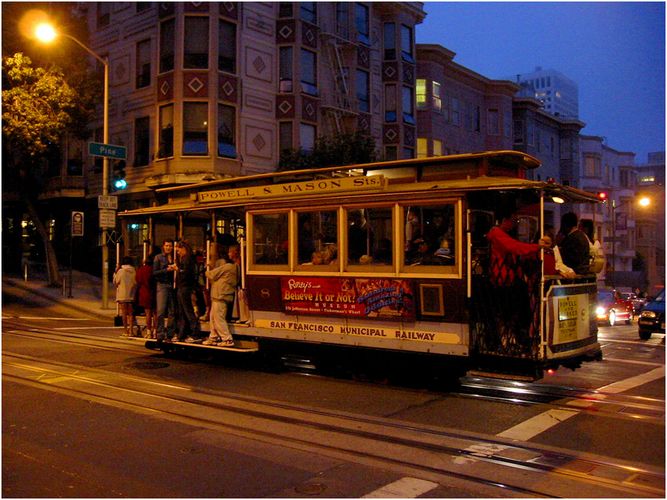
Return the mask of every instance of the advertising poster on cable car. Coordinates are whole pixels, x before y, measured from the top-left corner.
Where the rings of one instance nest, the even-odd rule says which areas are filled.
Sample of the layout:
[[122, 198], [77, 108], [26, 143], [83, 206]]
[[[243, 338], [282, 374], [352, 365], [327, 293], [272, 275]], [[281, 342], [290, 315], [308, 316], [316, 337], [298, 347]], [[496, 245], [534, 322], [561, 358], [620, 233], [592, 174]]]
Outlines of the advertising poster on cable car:
[[387, 320], [389, 319], [413, 321], [415, 317], [414, 296], [410, 280], [359, 278], [281, 277], [281, 295], [285, 313], [339, 316]]

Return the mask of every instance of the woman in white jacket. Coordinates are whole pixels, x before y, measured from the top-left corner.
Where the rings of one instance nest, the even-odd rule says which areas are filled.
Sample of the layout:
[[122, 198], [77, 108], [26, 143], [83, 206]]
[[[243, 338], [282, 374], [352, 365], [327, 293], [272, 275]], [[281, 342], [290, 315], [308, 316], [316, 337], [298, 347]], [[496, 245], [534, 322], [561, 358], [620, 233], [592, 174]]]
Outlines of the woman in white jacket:
[[210, 269], [206, 271], [206, 277], [211, 281], [211, 288], [210, 292], [211, 298], [210, 332], [209, 338], [203, 342], [203, 345], [212, 345], [228, 347], [234, 346], [234, 342], [230, 332], [226, 321], [227, 311], [233, 307], [234, 297], [238, 283], [237, 269], [237, 265], [227, 260], [227, 256], [223, 256], [212, 264]]
[[135, 299], [136, 283], [136, 271], [132, 263], [132, 257], [126, 256], [121, 260], [121, 265], [114, 274], [113, 278], [113, 282], [116, 287], [116, 300], [119, 305], [124, 328], [124, 336], [132, 336], [132, 330], [134, 323], [134, 317], [133, 304]]

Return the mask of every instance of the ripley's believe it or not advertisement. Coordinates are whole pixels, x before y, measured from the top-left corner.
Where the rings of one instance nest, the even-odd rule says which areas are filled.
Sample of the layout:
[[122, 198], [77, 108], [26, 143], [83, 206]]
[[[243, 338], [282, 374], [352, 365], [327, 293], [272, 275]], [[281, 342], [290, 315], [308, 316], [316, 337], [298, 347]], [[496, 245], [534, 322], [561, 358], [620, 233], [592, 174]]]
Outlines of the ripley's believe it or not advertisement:
[[285, 313], [339, 316], [360, 318], [405, 320], [413, 321], [415, 317], [414, 296], [410, 281], [381, 278], [321, 278], [281, 277], [281, 295]]

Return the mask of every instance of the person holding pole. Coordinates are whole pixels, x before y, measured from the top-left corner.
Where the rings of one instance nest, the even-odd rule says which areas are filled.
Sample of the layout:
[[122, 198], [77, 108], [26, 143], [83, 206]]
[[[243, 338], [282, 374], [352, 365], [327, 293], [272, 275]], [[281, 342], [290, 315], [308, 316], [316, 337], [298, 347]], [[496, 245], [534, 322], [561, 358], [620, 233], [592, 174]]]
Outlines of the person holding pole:
[[234, 342], [227, 323], [227, 313], [233, 306], [238, 280], [237, 265], [232, 262], [229, 255], [225, 256], [221, 251], [221, 257], [214, 262], [210, 258], [209, 263], [210, 269], [206, 271], [206, 276], [209, 280], [211, 284], [211, 311], [210, 324], [211, 326], [209, 338], [203, 342], [203, 345], [211, 345], [229, 347], [234, 346]]
[[[158, 341], [162, 341], [170, 339], [174, 329], [175, 307], [174, 281], [175, 279], [174, 274], [177, 267], [174, 261], [174, 242], [170, 239], [164, 239], [162, 247], [162, 253], [156, 255], [153, 261], [153, 274], [156, 284], [156, 315], [157, 319], [156, 332], [156, 337]], [[167, 325], [165, 329], [165, 319], [167, 319]]]

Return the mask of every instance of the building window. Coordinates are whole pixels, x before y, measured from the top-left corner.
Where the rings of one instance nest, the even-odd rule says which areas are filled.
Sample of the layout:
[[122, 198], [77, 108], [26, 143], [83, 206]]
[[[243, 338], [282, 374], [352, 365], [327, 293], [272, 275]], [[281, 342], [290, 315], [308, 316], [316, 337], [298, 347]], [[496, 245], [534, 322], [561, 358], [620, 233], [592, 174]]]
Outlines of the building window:
[[159, 69], [161, 73], [164, 72], [174, 70], [174, 51], [175, 29], [175, 19], [170, 19], [170, 20], [162, 22], [160, 26], [160, 62]]
[[451, 103], [451, 122], [453, 125], [460, 126], [461, 122], [460, 109], [460, 102], [458, 98], [452, 96]]
[[466, 101], [465, 104], [465, 117], [464, 117], [466, 129], [470, 131], [474, 130], [473, 129], [473, 104], [470, 102]]
[[293, 51], [292, 47], [280, 47], [279, 54], [279, 92], [283, 93], [285, 92], [293, 92]]
[[499, 115], [497, 109], [487, 109], [487, 133], [491, 135], [497, 135], [500, 133], [499, 122]]
[[317, 70], [316, 53], [301, 48], [301, 77], [302, 91], [311, 95], [317, 95]]
[[293, 132], [293, 127], [292, 122], [279, 122], [279, 149], [281, 154], [285, 151], [291, 150], [293, 146], [292, 140]]
[[403, 147], [403, 159], [409, 159], [414, 158], [414, 149], [412, 148]]
[[418, 138], [417, 141], [417, 158], [423, 158], [428, 157], [428, 139], [426, 138]]
[[172, 157], [174, 153], [173, 146], [174, 142], [173, 113], [173, 104], [160, 107], [159, 117], [160, 123], [160, 140], [158, 152], [158, 156], [161, 158]]
[[145, 40], [138, 43], [136, 47], [136, 88], [142, 88], [150, 85], [151, 81], [151, 40]]
[[197, 102], [185, 102], [183, 105], [183, 155], [197, 155], [199, 156], [208, 154], [208, 104]]
[[135, 119], [134, 134], [134, 167], [145, 166], [149, 164], [149, 143], [150, 139], [149, 122], [149, 117], [143, 117]]
[[523, 144], [524, 142], [523, 129], [523, 121], [521, 120], [515, 120], [514, 123], [514, 144]]
[[384, 159], [387, 161], [397, 160], [398, 158], [398, 151], [397, 146], [386, 146], [385, 149], [385, 155]]
[[385, 23], [383, 36], [384, 40], [384, 60], [392, 60], [396, 59], [396, 51], [395, 28], [395, 23]]
[[402, 59], [410, 63], [414, 63], [413, 51], [412, 28], [401, 24], [401, 49]]
[[97, 2], [97, 28], [100, 29], [105, 27], [110, 24], [110, 18], [111, 6], [114, 4], [110, 2]]
[[512, 136], [512, 131], [511, 127], [512, 121], [512, 115], [511, 111], [505, 111], [504, 114], [503, 128], [504, 132], [504, 136], [508, 138]]
[[435, 140], [434, 138], [433, 143], [433, 156], [440, 156], [443, 154], [442, 149], [442, 141], [440, 140]]
[[336, 34], [348, 41], [350, 37], [349, 18], [349, 4], [345, 2], [336, 2]]
[[474, 115], [474, 131], [479, 132], [481, 131], [481, 110], [479, 106], [475, 106]]
[[356, 88], [358, 103], [358, 107], [359, 111], [368, 113], [370, 111], [370, 101], [369, 78], [369, 73], [365, 71], [361, 70], [357, 70], [357, 77]]
[[402, 89], [402, 98], [403, 120], [405, 122], [413, 125], [415, 124], [413, 102], [413, 93], [412, 88], [404, 86]]
[[220, 20], [219, 25], [218, 52], [218, 70], [231, 73], [236, 73], [236, 25], [232, 23]]
[[208, 68], [208, 45], [209, 35], [208, 28], [209, 22], [208, 17], [185, 17], [184, 48], [184, 68], [189, 69], [204, 69]]
[[282, 18], [288, 18], [293, 16], [293, 7], [291, 2], [280, 2], [279, 5], [279, 17]]
[[316, 2], [300, 2], [300, 16], [303, 21], [306, 21], [311, 23], [316, 24], [317, 20]]
[[307, 152], [312, 152], [315, 146], [316, 127], [312, 125], [308, 124], [300, 123], [300, 148]]
[[584, 175], [587, 177], [599, 177], [601, 172], [601, 163], [600, 158], [596, 156], [586, 155], [584, 159]]
[[218, 107], [218, 157], [236, 158], [237, 156], [235, 137], [236, 122], [235, 118], [236, 114], [236, 109], [232, 106], [219, 104]]
[[432, 104], [434, 109], [440, 112], [442, 108], [441, 89], [441, 83], [434, 81], [432, 83]]
[[416, 97], [417, 109], [425, 109], [427, 100], [426, 89], [426, 80], [422, 79], [416, 79]]
[[389, 85], [385, 85], [385, 122], [396, 122], [397, 118], [397, 106], [396, 85]]
[[366, 45], [370, 45], [369, 30], [369, 10], [367, 6], [359, 3], [357, 3], [355, 9], [355, 21], [357, 32], [357, 40], [362, 43]]

